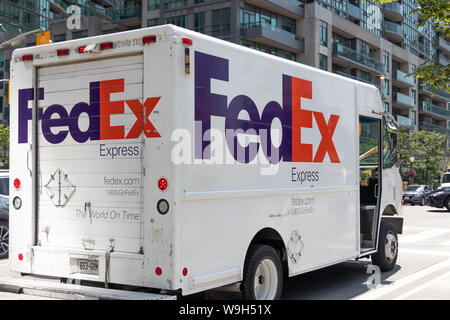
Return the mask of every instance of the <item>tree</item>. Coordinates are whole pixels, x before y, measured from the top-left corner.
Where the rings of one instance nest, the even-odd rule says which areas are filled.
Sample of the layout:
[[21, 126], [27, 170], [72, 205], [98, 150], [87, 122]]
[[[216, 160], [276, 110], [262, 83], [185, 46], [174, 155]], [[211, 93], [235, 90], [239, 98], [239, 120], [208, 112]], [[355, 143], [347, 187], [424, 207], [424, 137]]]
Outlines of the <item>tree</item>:
[[[427, 21], [431, 22], [435, 29], [443, 34], [447, 37], [450, 37], [450, 0], [416, 0], [418, 7], [410, 13], [412, 14], [417, 13], [419, 16], [419, 26], [424, 26]], [[443, 88], [450, 93], [450, 64], [446, 66], [438, 65], [430, 60], [426, 60], [423, 64], [418, 67], [415, 72], [410, 74], [420, 79], [423, 79], [424, 84], [428, 84], [435, 88]], [[391, 2], [396, 2], [396, 0], [374, 0], [380, 4], [383, 4]]]
[[5, 127], [2, 125], [0, 125], [0, 168], [5, 169], [5, 168], [9, 168], [9, 127]]
[[[414, 168], [416, 173], [415, 179], [415, 183], [432, 185], [434, 184], [438, 184], [446, 163], [446, 154], [442, 146], [446, 140], [446, 136], [442, 134], [434, 132], [430, 133], [423, 131], [416, 131], [409, 135], [409, 134], [402, 132], [400, 134], [399, 147], [400, 145], [400, 157], [401, 167], [408, 168]], [[415, 158], [413, 162], [411, 162], [411, 157]]]

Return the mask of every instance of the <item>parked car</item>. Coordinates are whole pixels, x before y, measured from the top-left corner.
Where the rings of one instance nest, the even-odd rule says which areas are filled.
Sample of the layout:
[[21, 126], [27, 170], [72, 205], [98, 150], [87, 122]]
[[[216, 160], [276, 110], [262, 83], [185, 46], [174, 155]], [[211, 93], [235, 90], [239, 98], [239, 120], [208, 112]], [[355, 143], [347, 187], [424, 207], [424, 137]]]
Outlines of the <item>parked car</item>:
[[437, 189], [442, 189], [449, 188], [450, 186], [450, 172], [446, 172], [442, 177], [442, 182], [439, 188]]
[[8, 257], [9, 249], [9, 170], [0, 170], [0, 260]]
[[429, 205], [433, 207], [442, 208], [446, 207], [445, 208], [449, 211], [450, 211], [450, 188], [448, 187], [443, 189], [439, 189], [429, 194], [428, 197]]
[[402, 197], [404, 205], [405, 204], [409, 204], [413, 205], [415, 204], [419, 204], [423, 206], [428, 203], [427, 202], [427, 196], [431, 191], [431, 187], [427, 185], [408, 185], [403, 193]]

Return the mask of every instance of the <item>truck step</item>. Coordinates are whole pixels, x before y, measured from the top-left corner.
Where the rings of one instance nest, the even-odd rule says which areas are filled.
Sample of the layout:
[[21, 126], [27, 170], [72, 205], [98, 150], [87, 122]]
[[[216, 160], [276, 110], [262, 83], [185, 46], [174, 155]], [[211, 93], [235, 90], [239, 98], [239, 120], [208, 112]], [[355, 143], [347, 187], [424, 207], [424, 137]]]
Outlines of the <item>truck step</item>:
[[10, 277], [6, 278], [0, 278], [0, 291], [3, 291], [19, 293], [50, 298], [70, 300], [175, 300], [177, 296], [171, 295], [159, 294], [128, 291], [71, 284], [62, 283], [45, 280], [20, 277]]

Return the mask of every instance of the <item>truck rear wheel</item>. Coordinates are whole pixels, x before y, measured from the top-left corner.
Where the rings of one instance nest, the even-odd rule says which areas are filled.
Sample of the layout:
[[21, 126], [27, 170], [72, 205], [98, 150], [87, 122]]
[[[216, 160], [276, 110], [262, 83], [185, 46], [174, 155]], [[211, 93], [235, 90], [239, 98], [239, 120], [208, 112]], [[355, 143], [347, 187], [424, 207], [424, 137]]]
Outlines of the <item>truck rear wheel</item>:
[[394, 226], [390, 223], [381, 222], [379, 239], [378, 244], [378, 251], [374, 254], [371, 255], [372, 263], [379, 266], [381, 271], [391, 271], [396, 264], [397, 259], [398, 255], [398, 238]]
[[266, 245], [252, 245], [249, 249], [245, 262], [243, 280], [241, 288], [243, 297], [246, 300], [277, 300], [280, 298], [283, 284], [283, 274], [281, 261], [277, 253], [273, 247]]

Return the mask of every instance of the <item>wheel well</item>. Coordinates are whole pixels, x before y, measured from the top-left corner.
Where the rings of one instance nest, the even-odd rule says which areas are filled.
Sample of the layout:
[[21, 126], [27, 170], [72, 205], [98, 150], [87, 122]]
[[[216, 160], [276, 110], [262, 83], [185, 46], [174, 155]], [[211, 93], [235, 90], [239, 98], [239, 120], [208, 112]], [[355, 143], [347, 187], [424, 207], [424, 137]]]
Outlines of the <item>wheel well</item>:
[[390, 205], [388, 205], [384, 210], [383, 215], [396, 215], [397, 213], [397, 212], [394, 206]]
[[[287, 258], [286, 247], [282, 238], [278, 232], [272, 228], [264, 228], [257, 233], [253, 238], [249, 246], [256, 244], [264, 244], [272, 246], [277, 252], [280, 258], [283, 268], [287, 269], [288, 265], [287, 262]], [[248, 253], [248, 248], [247, 251]]]

